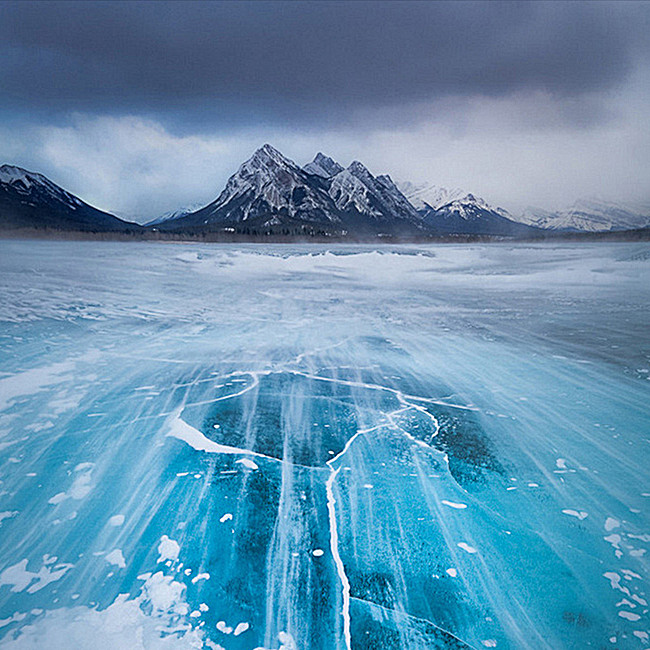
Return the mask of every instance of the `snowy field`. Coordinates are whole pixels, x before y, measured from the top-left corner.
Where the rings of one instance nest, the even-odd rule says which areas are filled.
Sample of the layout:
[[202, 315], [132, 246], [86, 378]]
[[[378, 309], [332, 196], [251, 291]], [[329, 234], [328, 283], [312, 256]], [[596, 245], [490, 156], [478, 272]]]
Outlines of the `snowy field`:
[[650, 649], [650, 334], [650, 244], [479, 245], [411, 247], [242, 246], [72, 242], [0, 241], [0, 645], [2, 649], [86, 650], [199, 648], [235, 650], [458, 649]]

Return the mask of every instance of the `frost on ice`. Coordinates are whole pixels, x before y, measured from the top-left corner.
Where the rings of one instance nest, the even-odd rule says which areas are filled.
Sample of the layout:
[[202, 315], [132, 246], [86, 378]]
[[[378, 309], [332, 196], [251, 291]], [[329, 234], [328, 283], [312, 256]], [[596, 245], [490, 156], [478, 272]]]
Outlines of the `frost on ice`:
[[481, 245], [414, 247], [228, 246], [4, 241], [0, 253], [0, 648], [111, 649], [124, 647], [295, 650], [497, 648], [547, 650], [578, 647], [644, 649], [650, 635], [648, 616], [650, 521], [648, 491], [650, 391], [647, 327], [650, 298], [650, 251], [646, 244]]

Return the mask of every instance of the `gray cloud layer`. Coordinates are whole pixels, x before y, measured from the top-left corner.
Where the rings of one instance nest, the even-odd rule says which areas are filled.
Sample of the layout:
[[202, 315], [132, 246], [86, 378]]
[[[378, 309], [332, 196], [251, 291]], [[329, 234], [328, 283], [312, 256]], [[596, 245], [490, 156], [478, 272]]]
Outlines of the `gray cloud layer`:
[[618, 85], [632, 69], [635, 59], [647, 53], [649, 6], [644, 4], [534, 3], [272, 2], [180, 3], [27, 2], [2, 4], [0, 85], [6, 105], [23, 110], [71, 110], [145, 112], [152, 115], [185, 110], [219, 122], [252, 118], [314, 120], [356, 109], [424, 101], [447, 96], [499, 96], [516, 91], [539, 89], [562, 96], [573, 96]]

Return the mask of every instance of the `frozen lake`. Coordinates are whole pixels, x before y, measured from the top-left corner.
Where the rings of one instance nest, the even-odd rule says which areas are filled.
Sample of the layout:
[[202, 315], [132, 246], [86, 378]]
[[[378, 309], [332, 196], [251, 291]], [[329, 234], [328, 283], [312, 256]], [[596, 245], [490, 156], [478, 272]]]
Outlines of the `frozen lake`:
[[0, 241], [0, 648], [13, 649], [223, 648], [229, 650], [461, 649], [650, 649], [650, 335], [650, 244], [473, 245], [414, 247], [202, 245]]

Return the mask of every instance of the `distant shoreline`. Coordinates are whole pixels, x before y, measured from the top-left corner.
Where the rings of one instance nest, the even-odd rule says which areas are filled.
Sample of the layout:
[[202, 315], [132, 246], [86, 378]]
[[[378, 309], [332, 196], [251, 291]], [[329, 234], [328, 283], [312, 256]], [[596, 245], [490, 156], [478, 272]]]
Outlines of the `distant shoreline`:
[[495, 243], [596, 242], [600, 241], [621, 242], [650, 241], [650, 228], [628, 231], [588, 232], [581, 233], [575, 232], [553, 233], [532, 237], [512, 237], [488, 235], [459, 234], [453, 235], [434, 235], [423, 237], [374, 236], [370, 237], [334, 236], [304, 236], [272, 234], [252, 236], [238, 233], [218, 232], [201, 234], [150, 232], [127, 233], [121, 232], [68, 231], [45, 229], [14, 229], [0, 230], [0, 239], [9, 240], [99, 241], [194, 243], [257, 243], [289, 244], [312, 243], [362, 244], [418, 244]]

